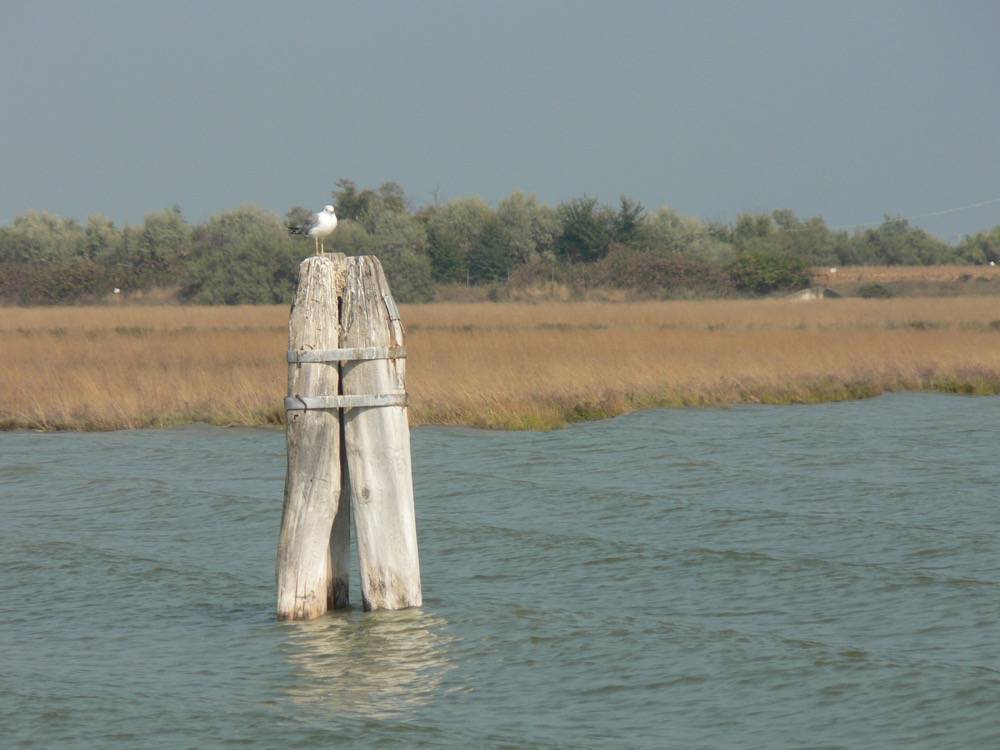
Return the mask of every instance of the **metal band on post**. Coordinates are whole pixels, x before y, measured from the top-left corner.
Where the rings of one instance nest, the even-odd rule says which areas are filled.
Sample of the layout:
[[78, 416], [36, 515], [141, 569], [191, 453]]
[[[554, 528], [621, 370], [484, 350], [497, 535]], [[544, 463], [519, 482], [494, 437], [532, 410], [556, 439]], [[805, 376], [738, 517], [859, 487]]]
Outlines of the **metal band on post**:
[[395, 406], [407, 406], [407, 397], [405, 393], [399, 394], [365, 395], [311, 396], [291, 396], [284, 399], [285, 411], [304, 410], [314, 410], [344, 408], [382, 407]]
[[286, 357], [287, 363], [325, 363], [370, 360], [385, 360], [406, 358], [406, 346], [388, 347], [345, 348], [326, 350], [310, 350], [288, 351]]

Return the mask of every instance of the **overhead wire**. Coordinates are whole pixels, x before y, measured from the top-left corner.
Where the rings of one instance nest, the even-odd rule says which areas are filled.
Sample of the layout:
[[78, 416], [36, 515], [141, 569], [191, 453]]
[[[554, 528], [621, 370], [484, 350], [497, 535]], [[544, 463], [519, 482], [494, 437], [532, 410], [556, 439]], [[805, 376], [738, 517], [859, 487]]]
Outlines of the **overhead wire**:
[[[1000, 203], [1000, 197], [992, 199], [969, 204], [962, 206], [939, 210], [918, 214], [901, 217], [899, 217], [907, 221], [911, 221], [945, 215], [987, 206]], [[883, 223], [884, 219], [879, 221], [867, 222], [854, 224], [830, 226], [830, 230], [847, 230], [872, 226], [877, 226]]]

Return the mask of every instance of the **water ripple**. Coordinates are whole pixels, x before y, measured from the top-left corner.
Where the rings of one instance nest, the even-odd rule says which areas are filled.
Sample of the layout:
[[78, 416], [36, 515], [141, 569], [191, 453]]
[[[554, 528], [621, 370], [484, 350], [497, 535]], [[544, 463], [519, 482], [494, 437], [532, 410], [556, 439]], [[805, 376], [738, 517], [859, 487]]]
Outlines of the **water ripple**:
[[309, 623], [274, 622], [273, 568], [284, 473], [284, 438], [279, 432], [206, 428], [83, 435], [0, 434], [0, 729], [6, 746], [78, 748], [277, 747], [741, 748], [990, 747], [1000, 744], [1000, 651], [1000, 559], [997, 555], [1000, 399], [897, 395], [865, 402], [816, 406], [654, 411], [539, 435], [428, 428], [413, 431], [413, 446], [425, 607], [396, 613], [338, 612]]

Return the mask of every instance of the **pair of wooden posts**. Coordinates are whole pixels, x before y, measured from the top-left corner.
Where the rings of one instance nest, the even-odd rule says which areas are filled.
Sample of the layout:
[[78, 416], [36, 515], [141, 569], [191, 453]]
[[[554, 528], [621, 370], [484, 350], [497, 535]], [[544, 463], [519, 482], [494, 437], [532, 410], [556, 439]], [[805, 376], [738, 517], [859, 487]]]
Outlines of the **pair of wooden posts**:
[[287, 433], [288, 463], [277, 562], [277, 613], [279, 619], [308, 619], [348, 605], [348, 576], [352, 514], [358, 543], [363, 609], [398, 609], [422, 604], [414, 509], [408, 424], [406, 411], [404, 331], [379, 260], [373, 256], [348, 257], [336, 254], [311, 257], [302, 262], [289, 325]]

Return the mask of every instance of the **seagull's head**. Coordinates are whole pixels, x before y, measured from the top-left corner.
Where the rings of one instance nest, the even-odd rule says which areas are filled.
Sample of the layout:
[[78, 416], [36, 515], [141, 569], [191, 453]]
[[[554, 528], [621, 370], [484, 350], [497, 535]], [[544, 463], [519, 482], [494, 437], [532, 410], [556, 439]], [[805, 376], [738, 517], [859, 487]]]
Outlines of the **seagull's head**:
[[333, 214], [334, 212], [334, 207], [331, 205], [326, 205], [325, 207], [324, 205], [324, 210], [326, 213]]

